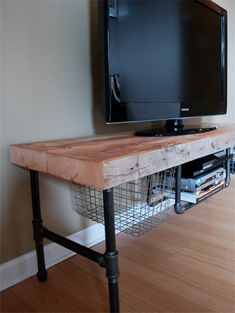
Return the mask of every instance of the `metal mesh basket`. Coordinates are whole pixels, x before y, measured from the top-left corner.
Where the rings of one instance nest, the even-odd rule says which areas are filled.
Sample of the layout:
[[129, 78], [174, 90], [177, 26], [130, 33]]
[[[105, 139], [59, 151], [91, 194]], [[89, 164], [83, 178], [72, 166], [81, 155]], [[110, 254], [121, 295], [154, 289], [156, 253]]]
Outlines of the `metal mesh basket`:
[[[113, 188], [115, 219], [115, 229], [127, 233], [134, 236], [139, 236], [153, 228], [166, 220], [170, 206], [174, 204], [174, 199], [170, 198], [165, 189], [173, 188], [175, 169], [173, 168], [152, 175], [125, 183]], [[74, 208], [77, 213], [96, 222], [104, 224], [103, 198], [103, 194], [102, 190], [92, 188], [77, 184], [72, 184], [72, 192]]]

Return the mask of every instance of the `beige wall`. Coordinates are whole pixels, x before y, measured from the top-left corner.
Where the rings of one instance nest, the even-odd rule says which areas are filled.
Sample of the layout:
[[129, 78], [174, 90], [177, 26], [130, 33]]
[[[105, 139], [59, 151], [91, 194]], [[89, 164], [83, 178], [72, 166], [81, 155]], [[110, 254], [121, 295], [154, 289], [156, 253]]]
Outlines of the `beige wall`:
[[[28, 141], [87, 135], [124, 129], [124, 125], [112, 127], [104, 124], [98, 105], [98, 88], [97, 7], [96, 1], [80, 0], [1, 0], [1, 7], [1, 150], [0, 168], [1, 200], [0, 215], [1, 221], [1, 263], [16, 257], [33, 249], [33, 245], [31, 225], [31, 208], [28, 171], [10, 165], [8, 149], [9, 144]], [[42, 211], [46, 225], [63, 234], [69, 234], [77, 231], [87, 226], [88, 222], [80, 218], [73, 212], [69, 184], [55, 179], [41, 176]], [[230, 87], [235, 81], [234, 63], [231, 56], [235, 54], [235, 41], [232, 37], [235, 32], [235, 1], [216, 1], [227, 7], [230, 15], [229, 24], [230, 29], [229, 38], [229, 69]], [[224, 120], [235, 122], [235, 95], [234, 86], [229, 89], [229, 103], [228, 114]]]
[[[98, 133], [123, 129], [122, 126], [111, 127], [106, 126], [101, 116], [98, 104], [98, 91], [97, 2], [84, 0], [2, 0], [1, 5], [1, 85], [2, 89], [1, 98], [1, 205], [0, 209], [1, 219], [1, 263], [32, 250], [34, 246], [32, 238], [30, 191], [28, 172], [10, 164], [8, 146], [13, 143], [88, 135]], [[72, 210], [70, 188], [69, 184], [55, 179], [42, 176], [41, 181], [42, 208], [43, 216], [47, 226], [63, 234], [68, 235], [88, 226], [88, 222], [80, 217]]]
[[[33, 249], [31, 225], [30, 191], [29, 187], [28, 172], [9, 164], [8, 144], [14, 143], [52, 138], [91, 134], [93, 132], [90, 53], [89, 30], [89, 6], [87, 1], [35, 1], [7, 0], [1, 2], [2, 52], [2, 77], [1, 156], [1, 263]], [[45, 220], [56, 230], [67, 234], [79, 230], [83, 225], [71, 208], [70, 191], [67, 184], [53, 179], [46, 179], [42, 176], [42, 204]], [[54, 214], [56, 216], [55, 223], [51, 221]]]

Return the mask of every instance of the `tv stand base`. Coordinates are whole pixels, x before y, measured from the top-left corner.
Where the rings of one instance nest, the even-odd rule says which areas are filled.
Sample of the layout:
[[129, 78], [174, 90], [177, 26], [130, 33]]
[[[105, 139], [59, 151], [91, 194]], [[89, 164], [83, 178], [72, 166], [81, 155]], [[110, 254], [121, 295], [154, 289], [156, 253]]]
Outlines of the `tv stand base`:
[[158, 137], [165, 136], [189, 135], [207, 132], [210, 131], [217, 129], [218, 128], [214, 126], [212, 127], [203, 127], [189, 128], [185, 128], [181, 119], [178, 119], [174, 120], [167, 120], [164, 126], [164, 127], [152, 129], [148, 129], [136, 131], [136, 136], [154, 136]]

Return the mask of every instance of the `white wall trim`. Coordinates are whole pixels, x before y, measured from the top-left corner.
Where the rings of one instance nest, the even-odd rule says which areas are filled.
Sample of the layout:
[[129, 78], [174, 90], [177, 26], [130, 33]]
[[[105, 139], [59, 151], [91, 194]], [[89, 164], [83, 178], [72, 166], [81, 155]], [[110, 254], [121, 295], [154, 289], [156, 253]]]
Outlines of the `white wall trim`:
[[[0, 291], [4, 290], [32, 276], [36, 274], [37, 270], [36, 252], [32, 251], [21, 256], [0, 265]], [[104, 240], [105, 238], [104, 226], [100, 224], [95, 224], [68, 237], [66, 237], [74, 241], [87, 247], [90, 247]], [[51, 243], [45, 246], [45, 255], [46, 269], [74, 255], [75, 253], [55, 243]]]

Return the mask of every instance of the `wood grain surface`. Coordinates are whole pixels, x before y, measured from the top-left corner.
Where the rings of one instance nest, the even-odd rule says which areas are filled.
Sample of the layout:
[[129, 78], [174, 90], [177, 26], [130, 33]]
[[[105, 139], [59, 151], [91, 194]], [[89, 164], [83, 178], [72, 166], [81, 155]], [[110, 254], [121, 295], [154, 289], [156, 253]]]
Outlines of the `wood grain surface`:
[[172, 167], [216, 152], [226, 148], [235, 146], [235, 125], [227, 125], [210, 132], [198, 134], [182, 136], [158, 137], [143, 137], [135, 136], [133, 132], [118, 133], [107, 136], [100, 136], [84, 138], [75, 138], [11, 145], [10, 150], [10, 159], [13, 164], [29, 169], [31, 169], [67, 180], [101, 189], [105, 189]]

